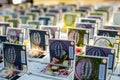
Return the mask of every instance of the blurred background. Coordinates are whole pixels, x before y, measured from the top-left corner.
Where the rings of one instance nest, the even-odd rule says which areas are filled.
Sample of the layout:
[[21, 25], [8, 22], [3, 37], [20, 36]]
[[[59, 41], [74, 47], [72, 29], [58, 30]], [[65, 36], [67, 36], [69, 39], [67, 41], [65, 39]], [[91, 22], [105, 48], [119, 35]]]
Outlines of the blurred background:
[[120, 0], [0, 0], [0, 3], [1, 5], [6, 4], [17, 4], [29, 2], [33, 4], [45, 4], [43, 5], [47, 4], [45, 5], [52, 4], [64, 3], [71, 4], [87, 4], [100, 3], [113, 2], [120, 2]]

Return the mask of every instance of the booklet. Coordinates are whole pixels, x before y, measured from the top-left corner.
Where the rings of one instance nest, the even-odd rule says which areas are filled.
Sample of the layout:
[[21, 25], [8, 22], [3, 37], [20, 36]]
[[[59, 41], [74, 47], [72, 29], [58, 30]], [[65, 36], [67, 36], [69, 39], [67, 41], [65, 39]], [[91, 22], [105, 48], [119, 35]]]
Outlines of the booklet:
[[120, 26], [116, 25], [105, 25], [104, 24], [103, 29], [114, 30], [120, 30]]
[[9, 42], [9, 40], [7, 36], [0, 36], [0, 63], [1, 63], [3, 58], [2, 53], [3, 46], [2, 43], [5, 42]]
[[97, 32], [98, 37], [99, 36], [103, 36], [112, 37], [120, 38], [120, 31], [118, 30], [113, 30], [103, 29], [99, 29]]
[[107, 20], [109, 20], [111, 15], [112, 15], [113, 9], [113, 7], [109, 6], [102, 6], [95, 10], [97, 12], [103, 12], [107, 13]]
[[10, 80], [12, 80], [12, 79], [16, 77], [14, 76], [18, 76], [19, 73], [23, 71], [25, 71], [26, 73], [27, 69], [27, 59], [26, 50], [26, 46], [24, 45], [20, 45], [7, 43], [3, 43], [3, 53], [4, 57], [3, 55], [4, 64], [4, 68], [1, 70], [0, 71], [0, 77]]
[[42, 74], [54, 77], [60, 78], [64, 78], [64, 79], [68, 77], [73, 70], [74, 69], [68, 68], [70, 67], [60, 65], [52, 64], [51, 63], [45, 64], [43, 63], [45, 66], [42, 70], [41, 69], [39, 74]]
[[103, 17], [99, 16], [88, 16], [88, 18], [95, 19], [99, 20], [100, 23], [99, 28], [102, 28], [103, 24]]
[[99, 57], [85, 56], [76, 56], [75, 67], [74, 76], [74, 80], [106, 80], [107, 68], [108, 59], [104, 57]]
[[77, 14], [73, 13], [65, 13], [63, 19], [64, 27], [63, 25], [63, 30], [61, 31], [66, 32], [67, 28], [68, 27], [72, 27], [73, 29], [75, 21], [75, 20], [77, 16]]
[[31, 25], [36, 25], [38, 30], [38, 28], [39, 28], [41, 24], [40, 21], [31, 20], [30, 19], [27, 23]]
[[3, 16], [4, 18], [4, 22], [6, 22], [13, 17], [10, 15], [5, 15]]
[[53, 17], [47, 16], [39, 16], [37, 20], [41, 22], [42, 25], [49, 25], [53, 22], [51, 18]]
[[58, 39], [60, 35], [60, 31], [59, 27], [55, 26], [41, 26], [39, 27], [43, 30], [47, 30], [50, 31], [51, 36], [52, 40], [53, 38], [57, 38]]
[[18, 28], [18, 24], [22, 23], [20, 21], [20, 19], [10, 19], [7, 21], [13, 23], [13, 27], [16, 28]]
[[73, 66], [72, 61], [74, 60], [75, 50], [75, 42], [72, 40], [62, 40], [50, 39], [49, 42], [49, 47], [50, 59], [50, 63], [56, 64], [60, 64], [66, 66]]
[[48, 16], [52, 18], [53, 20], [52, 24], [55, 25], [56, 25], [58, 20], [59, 20], [59, 14], [53, 13], [46, 13], [45, 16]]
[[23, 44], [23, 40], [24, 30], [17, 28], [9, 28], [11, 27], [7, 28], [7, 33], [6, 34], [9, 38], [10, 43], [21, 44]]
[[104, 24], [107, 20], [107, 13], [103, 12], [90, 12], [89, 15], [92, 16], [99, 16], [103, 17], [103, 22]]
[[0, 31], [1, 35], [6, 35], [6, 32], [8, 27], [12, 27], [13, 26], [12, 23], [6, 22], [0, 22]]
[[96, 24], [96, 27], [99, 28], [100, 26], [100, 20], [96, 19], [88, 18], [76, 18], [76, 23], [82, 23], [80, 22], [85, 23], [92, 23]]
[[32, 16], [32, 20], [35, 20], [37, 18], [39, 14], [34, 12], [27, 12], [26, 15]]
[[120, 25], [119, 16], [120, 18], [120, 12], [118, 11], [114, 13], [113, 16], [113, 24], [116, 25]]
[[92, 38], [94, 37], [95, 29], [95, 24], [91, 23], [76, 23], [75, 26], [75, 28], [79, 28], [88, 29], [90, 30], [89, 37]]
[[48, 42], [49, 36], [49, 31], [42, 30], [34, 29], [29, 29], [30, 45], [30, 47], [29, 56], [33, 58], [39, 58], [43, 55], [44, 51], [47, 51]]
[[36, 29], [36, 25], [24, 24], [19, 24], [19, 28], [24, 29], [24, 40], [28, 40], [29, 36], [29, 29]]
[[119, 58], [120, 54], [119, 56], [120, 50], [120, 44], [119, 46], [120, 42], [119, 44], [120, 39], [118, 38], [111, 37], [99, 36], [95, 36], [94, 39], [94, 44], [93, 45], [104, 47], [113, 48], [115, 48], [117, 53], [116, 56], [116, 58]]
[[32, 17], [28, 15], [23, 15], [25, 16], [22, 15], [18, 17], [20, 18], [18, 19], [20, 19], [22, 24], [26, 24], [28, 20], [32, 20]]
[[76, 46], [78, 47], [82, 47], [82, 48], [87, 44], [89, 43], [89, 29], [73, 28], [68, 28], [68, 33], [67, 31], [68, 39], [71, 40], [75, 40], [76, 42]]
[[99, 46], [86, 45], [86, 50], [85, 54], [88, 55], [93, 56], [104, 57], [108, 57], [109, 58], [108, 63], [108, 69], [112, 70], [113, 71], [114, 70], [115, 62], [115, 58], [117, 53], [115, 48], [99, 47]]

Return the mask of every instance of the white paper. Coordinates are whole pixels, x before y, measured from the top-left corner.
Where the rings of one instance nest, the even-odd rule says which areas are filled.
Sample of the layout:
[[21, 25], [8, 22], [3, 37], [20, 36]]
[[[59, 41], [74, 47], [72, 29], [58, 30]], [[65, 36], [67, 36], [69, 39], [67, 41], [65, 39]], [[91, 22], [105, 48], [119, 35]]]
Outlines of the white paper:
[[88, 44], [88, 34], [84, 34], [84, 44]]
[[108, 56], [109, 60], [108, 64], [109, 62], [108, 67], [108, 68], [112, 68], [113, 62], [113, 55], [109, 54]]
[[45, 35], [45, 44], [48, 45], [48, 39], [49, 39], [48, 35]]
[[21, 51], [21, 63], [25, 63], [24, 64], [26, 63], [25, 56], [25, 51]]
[[99, 79], [97, 80], [106, 80], [104, 79], [105, 77], [105, 65], [104, 64], [100, 64], [99, 67], [99, 78], [98, 76]]
[[73, 51], [73, 46], [69, 46], [69, 58], [72, 59], [74, 58], [74, 51], [73, 53], [74, 49]]

